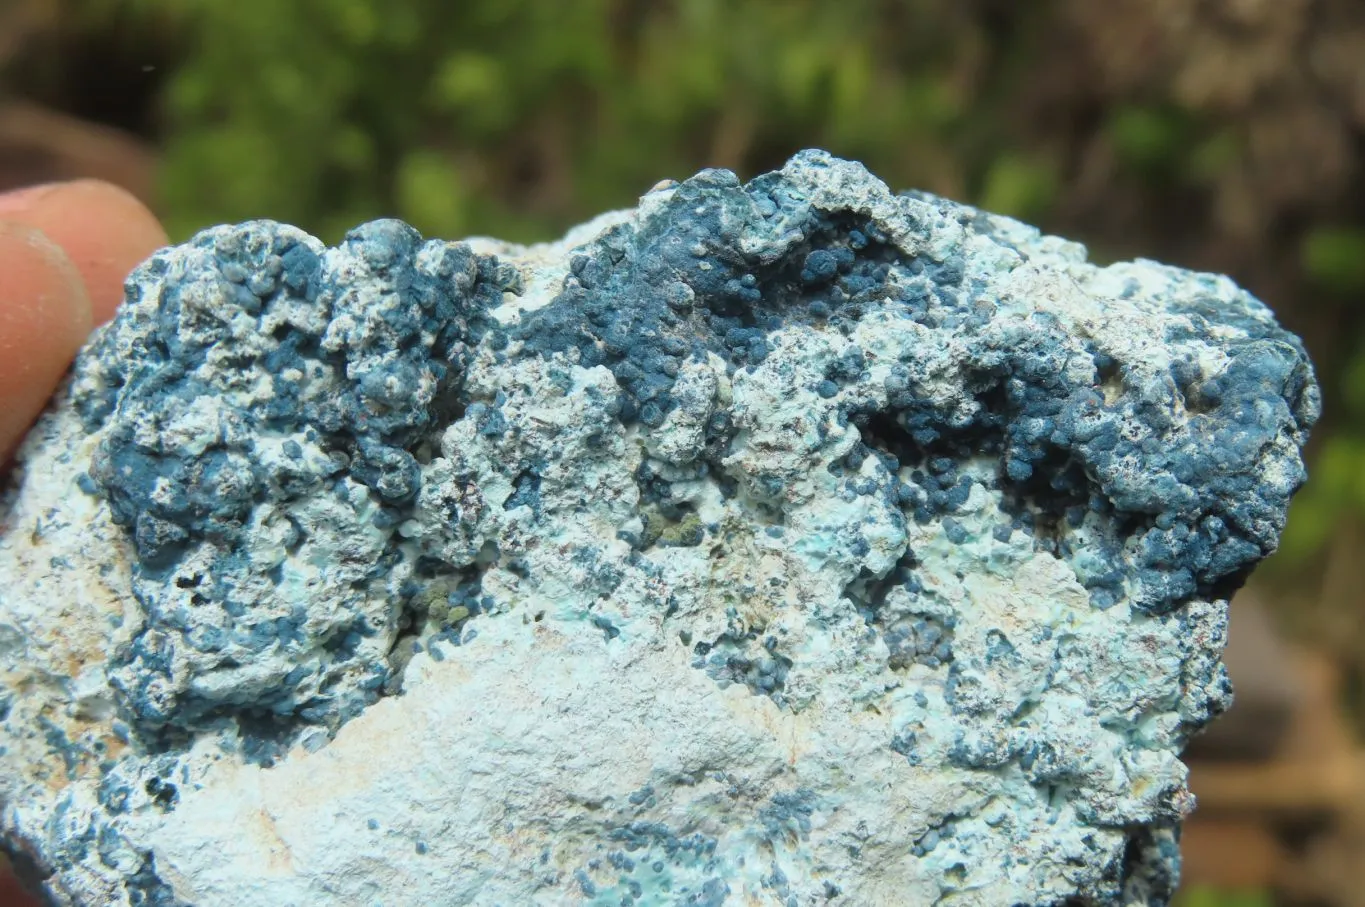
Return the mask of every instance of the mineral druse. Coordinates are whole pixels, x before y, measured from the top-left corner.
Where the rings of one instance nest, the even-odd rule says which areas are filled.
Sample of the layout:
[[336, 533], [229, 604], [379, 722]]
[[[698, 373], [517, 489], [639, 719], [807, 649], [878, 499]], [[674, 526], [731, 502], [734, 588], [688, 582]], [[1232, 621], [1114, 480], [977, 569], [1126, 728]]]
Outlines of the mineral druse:
[[1178, 883], [1180, 821], [1193, 807], [1180, 750], [1231, 698], [1220, 656], [1230, 595], [1277, 542], [1319, 396], [1302, 345], [1232, 281], [1145, 262], [1092, 266], [1080, 246], [932, 195], [891, 192], [859, 165], [809, 151], [745, 185], [719, 169], [652, 189], [635, 210], [604, 215], [549, 246], [427, 240], [395, 220], [362, 225], [334, 248], [276, 222], [217, 227], [156, 255], [130, 276], [123, 311], [83, 352], [64, 391], [27, 440], [0, 507], [0, 825], [17, 866], [58, 905], [930, 905], [1162, 905]]

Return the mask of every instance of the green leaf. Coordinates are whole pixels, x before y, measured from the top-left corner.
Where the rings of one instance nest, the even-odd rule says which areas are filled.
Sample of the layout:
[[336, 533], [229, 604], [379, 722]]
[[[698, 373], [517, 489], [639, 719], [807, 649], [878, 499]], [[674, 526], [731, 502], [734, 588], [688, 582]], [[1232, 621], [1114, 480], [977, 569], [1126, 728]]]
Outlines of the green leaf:
[[1285, 530], [1282, 536], [1276, 560], [1286, 565], [1298, 564], [1318, 553], [1328, 542], [1343, 516], [1350, 509], [1365, 514], [1365, 439], [1343, 435], [1328, 438], [1310, 466], [1307, 483], [1291, 504]]
[[1347, 410], [1357, 424], [1365, 424], [1365, 350], [1360, 350], [1349, 362], [1343, 371], [1341, 387], [1343, 400]]
[[499, 98], [503, 76], [498, 60], [491, 56], [475, 52], [462, 52], [449, 57], [442, 62], [432, 81], [433, 96], [440, 103], [453, 109], [495, 103]]
[[1185, 174], [1190, 181], [1201, 184], [1214, 184], [1237, 160], [1241, 152], [1242, 144], [1232, 130], [1223, 130], [1199, 143], [1190, 153], [1185, 166]]
[[1053, 202], [1057, 193], [1057, 178], [1052, 168], [1045, 163], [1028, 159], [1021, 156], [1007, 154], [996, 158], [986, 174], [980, 194], [980, 206], [993, 212], [1024, 219], [1035, 217], [1045, 212]]
[[376, 152], [371, 136], [356, 126], [342, 126], [336, 134], [330, 148], [330, 159], [343, 170], [359, 173], [369, 171], [375, 166]]
[[1339, 435], [1327, 439], [1310, 471], [1310, 482], [1334, 495], [1339, 495], [1349, 490], [1365, 466], [1365, 442], [1352, 437]]
[[1290, 567], [1301, 564], [1321, 551], [1330, 539], [1338, 520], [1340, 508], [1316, 495], [1310, 495], [1305, 492], [1294, 499], [1290, 506], [1287, 523], [1273, 561], [1277, 567]]
[[463, 231], [466, 206], [465, 192], [453, 162], [437, 152], [424, 149], [410, 153], [402, 160], [396, 175], [396, 194], [401, 216], [425, 234], [446, 236], [458, 234]]
[[1311, 231], [1304, 239], [1301, 248], [1301, 263], [1309, 277], [1324, 288], [1339, 292], [1365, 291], [1365, 228], [1348, 227], [1342, 228], [1323, 227]]
[[1174, 907], [1273, 907], [1274, 902], [1269, 892], [1259, 889], [1225, 889], [1204, 885], [1184, 887], [1174, 901]]
[[381, 8], [377, 8], [375, 4], [366, 0], [334, 0], [329, 5], [333, 25], [343, 38], [353, 46], [364, 46], [374, 40], [380, 27]]
[[1139, 107], [1125, 107], [1115, 112], [1106, 125], [1106, 132], [1122, 163], [1134, 170], [1151, 172], [1166, 169], [1173, 164], [1188, 141], [1187, 128], [1184, 117], [1172, 111]]
[[460, 52], [442, 61], [431, 80], [429, 91], [435, 109], [451, 112], [457, 116], [460, 132], [466, 136], [487, 136], [505, 128], [518, 113], [511, 100], [506, 68], [493, 56], [475, 52]]

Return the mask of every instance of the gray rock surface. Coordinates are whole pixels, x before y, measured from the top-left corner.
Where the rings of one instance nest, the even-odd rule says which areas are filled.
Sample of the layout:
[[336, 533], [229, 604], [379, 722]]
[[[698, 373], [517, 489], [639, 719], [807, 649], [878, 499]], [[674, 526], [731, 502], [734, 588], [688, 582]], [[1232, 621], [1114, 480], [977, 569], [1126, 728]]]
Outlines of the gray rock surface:
[[426, 240], [398, 221], [365, 224], [334, 248], [270, 221], [214, 228], [154, 256], [130, 277], [125, 309], [83, 352], [64, 391], [27, 440], [0, 506], [0, 829], [19, 863], [61, 905], [456, 905], [1165, 904], [1177, 882], [1179, 823], [1192, 807], [1181, 749], [1231, 698], [1221, 660], [1229, 595], [1277, 541], [1319, 399], [1305, 352], [1263, 306], [1228, 280], [1142, 261], [1094, 267], [1079, 245], [919, 192], [896, 195], [858, 165], [812, 151], [745, 185], [723, 170], [655, 187], [635, 210], [604, 215], [548, 246]]

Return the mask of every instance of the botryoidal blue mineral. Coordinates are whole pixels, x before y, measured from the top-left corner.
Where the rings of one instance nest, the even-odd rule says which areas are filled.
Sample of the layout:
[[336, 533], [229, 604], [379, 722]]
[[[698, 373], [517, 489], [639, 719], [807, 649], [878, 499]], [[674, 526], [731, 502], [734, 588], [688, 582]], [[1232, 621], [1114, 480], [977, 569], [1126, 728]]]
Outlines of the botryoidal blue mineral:
[[654, 188], [635, 210], [605, 214], [551, 245], [431, 241], [396, 220], [367, 223], [331, 249], [295, 228], [264, 221], [212, 228], [137, 268], [118, 318], [97, 333], [24, 447], [0, 506], [0, 829], [18, 867], [58, 905], [192, 907], [255, 905], [1164, 905], [1178, 882], [1180, 823], [1193, 807], [1180, 751], [1231, 699], [1221, 657], [1230, 595], [1277, 542], [1320, 402], [1304, 347], [1231, 280], [1142, 261], [1095, 267], [1078, 244], [923, 193], [894, 194], [859, 165], [809, 151], [747, 184], [718, 169]]

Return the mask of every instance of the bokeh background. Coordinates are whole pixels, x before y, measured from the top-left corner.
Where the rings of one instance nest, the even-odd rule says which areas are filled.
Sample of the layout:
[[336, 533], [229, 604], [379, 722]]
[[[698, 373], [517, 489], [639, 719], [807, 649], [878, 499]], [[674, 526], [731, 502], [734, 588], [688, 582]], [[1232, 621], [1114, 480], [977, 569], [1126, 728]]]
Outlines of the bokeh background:
[[1365, 904], [1365, 552], [1365, 1], [1348, 0], [457, 0], [0, 0], [0, 188], [90, 175], [126, 185], [160, 213], [175, 240], [215, 223], [263, 216], [295, 223], [332, 242], [361, 220], [399, 215], [431, 235], [545, 239], [606, 208], [629, 206], [656, 181], [719, 165], [750, 178], [810, 145], [863, 161], [894, 188], [921, 188], [1019, 217], [1086, 243], [1099, 262], [1141, 256], [1231, 275], [1263, 299], [1308, 343], [1324, 390], [1325, 414], [1310, 449], [1310, 482], [1296, 501], [1282, 547], [1234, 602], [1232, 667], [1240, 704], [1190, 757], [1201, 809], [1187, 830], [1185, 907]]

